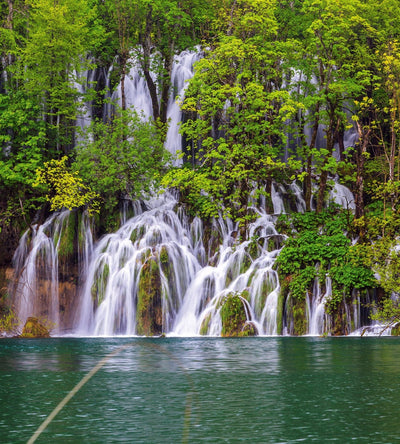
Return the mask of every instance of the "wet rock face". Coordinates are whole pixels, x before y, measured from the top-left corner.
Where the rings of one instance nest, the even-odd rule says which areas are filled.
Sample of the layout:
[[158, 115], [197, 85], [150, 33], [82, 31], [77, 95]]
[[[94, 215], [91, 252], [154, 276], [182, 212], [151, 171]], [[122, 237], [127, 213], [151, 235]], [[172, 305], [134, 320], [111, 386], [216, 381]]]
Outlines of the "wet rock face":
[[14, 227], [10, 226], [4, 226], [0, 226], [0, 267], [10, 266], [12, 262], [13, 255], [18, 246], [20, 235], [19, 230]]
[[10, 267], [6, 267], [0, 266], [0, 314], [2, 309], [2, 308], [8, 304], [7, 298], [8, 294], [8, 288], [9, 284], [14, 278], [14, 270]]
[[69, 274], [63, 275], [63, 279], [59, 278], [59, 313], [60, 317], [59, 321], [60, 323], [59, 328], [61, 333], [67, 332], [72, 329], [75, 314], [78, 307], [78, 291], [79, 271], [77, 265], [70, 267]]
[[34, 317], [29, 317], [26, 322], [23, 328], [22, 334], [19, 336], [22, 338], [46, 338], [50, 337], [50, 333], [47, 327], [42, 324], [38, 318]]
[[160, 272], [158, 263], [155, 257], [150, 257], [143, 266], [140, 277], [137, 307], [137, 333], [140, 335], [152, 336], [162, 334], [163, 325], [162, 302], [162, 293]]
[[221, 335], [224, 337], [234, 337], [253, 336], [256, 334], [256, 330], [252, 324], [246, 321], [247, 319], [244, 304], [238, 294], [229, 294], [225, 299], [222, 306], [221, 311], [222, 330]]

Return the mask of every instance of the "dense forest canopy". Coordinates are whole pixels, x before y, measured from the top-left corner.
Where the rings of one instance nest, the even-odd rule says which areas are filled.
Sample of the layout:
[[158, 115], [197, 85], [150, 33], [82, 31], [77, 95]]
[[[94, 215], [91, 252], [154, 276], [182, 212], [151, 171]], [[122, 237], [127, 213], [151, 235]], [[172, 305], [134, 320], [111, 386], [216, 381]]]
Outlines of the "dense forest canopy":
[[[296, 181], [303, 189], [313, 239], [318, 235], [315, 220], [323, 224], [327, 193], [335, 176], [355, 193], [355, 214], [342, 219], [339, 231], [359, 240], [356, 253], [350, 249], [348, 240], [336, 238], [339, 250], [330, 259], [347, 264], [351, 272], [336, 271], [339, 288], [371, 285], [372, 277], [360, 271], [363, 266], [371, 267], [381, 275], [381, 285], [387, 293], [399, 290], [396, 245], [400, 224], [398, 201], [400, 190], [400, 6], [399, 0], [105, 0], [6, 0], [0, 4], [0, 45], [1, 57], [0, 100], [0, 229], [5, 230], [16, 221], [21, 227], [29, 225], [48, 201], [52, 210], [88, 206], [105, 217], [124, 198], [140, 198], [159, 184], [180, 190], [180, 198], [190, 212], [210, 219], [221, 212], [239, 223], [241, 236], [245, 239], [248, 223], [254, 219], [253, 202], [262, 196], [270, 200], [272, 183]], [[163, 146], [168, 128], [167, 107], [172, 88], [171, 74], [175, 56], [185, 49], [198, 50], [201, 56], [182, 102], [184, 121], [180, 128], [185, 140], [182, 166], [172, 167]], [[126, 103], [125, 80], [132, 65], [137, 64], [151, 94], [152, 116], [148, 121], [128, 108]], [[327, 260], [317, 255], [307, 263], [290, 267], [289, 247], [279, 264], [285, 273], [298, 276], [297, 284], [308, 285], [303, 271], [313, 262]], [[93, 123], [79, 136], [77, 122], [85, 103], [91, 103]], [[86, 74], [103, 68], [112, 73], [110, 83], [99, 80], [88, 84]], [[108, 115], [104, 112], [110, 96], [119, 84], [120, 101]], [[325, 236], [339, 236], [337, 229], [327, 228]], [[289, 231], [290, 222], [282, 222]]]

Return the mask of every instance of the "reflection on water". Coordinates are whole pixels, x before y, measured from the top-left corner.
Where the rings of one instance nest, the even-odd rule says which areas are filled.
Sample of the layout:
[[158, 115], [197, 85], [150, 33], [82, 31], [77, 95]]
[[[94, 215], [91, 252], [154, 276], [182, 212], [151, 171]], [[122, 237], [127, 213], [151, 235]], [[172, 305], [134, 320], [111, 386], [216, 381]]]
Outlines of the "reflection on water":
[[123, 442], [135, 443], [218, 442], [247, 442], [270, 443], [350, 441], [373, 443], [400, 442], [399, 408], [400, 342], [395, 338], [253, 338], [232, 339], [202, 338], [166, 338], [162, 339], [126, 338], [95, 339], [59, 338], [47, 340], [20, 340], [6, 339], [0, 341], [0, 443], [25, 443], [43, 421], [78, 382], [102, 359], [126, 343], [130, 345], [111, 358], [68, 403], [39, 438], [37, 443], [88, 443]]

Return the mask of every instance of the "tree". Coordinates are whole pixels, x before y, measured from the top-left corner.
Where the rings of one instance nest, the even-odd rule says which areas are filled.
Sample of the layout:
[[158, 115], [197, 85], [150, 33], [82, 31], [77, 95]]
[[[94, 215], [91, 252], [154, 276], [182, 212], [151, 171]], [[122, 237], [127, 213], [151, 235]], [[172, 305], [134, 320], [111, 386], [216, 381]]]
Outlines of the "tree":
[[76, 85], [78, 81], [77, 73], [89, 66], [86, 57], [93, 40], [100, 40], [101, 30], [91, 25], [95, 11], [86, 1], [66, 0], [32, 0], [30, 12], [29, 29], [28, 37], [25, 48], [21, 50], [19, 77], [24, 83], [24, 88], [29, 96], [38, 98], [43, 108], [43, 114], [48, 125], [48, 141], [49, 149], [54, 149], [65, 152], [73, 141], [75, 122], [80, 105], [78, 101], [81, 95]]
[[229, 20], [225, 16], [221, 22], [226, 24], [225, 33], [196, 65], [195, 74], [189, 85], [182, 108], [196, 117], [187, 120], [182, 126], [182, 133], [196, 145], [200, 146], [197, 165], [193, 172], [184, 171], [171, 173], [166, 182], [181, 189], [192, 203], [196, 204], [204, 216], [215, 216], [220, 211], [240, 223], [242, 236], [245, 236], [247, 224], [252, 217], [249, 211], [249, 198], [254, 191], [269, 192], [273, 175], [284, 167], [279, 157], [285, 144], [285, 123], [297, 110], [298, 104], [291, 99], [289, 92], [281, 89], [282, 75], [279, 67], [286, 46], [276, 41], [277, 24], [274, 15], [275, 1], [242, 0], [229, 3], [231, 7], [222, 11], [229, 14]]
[[[353, 125], [345, 111], [346, 106], [361, 94], [370, 75], [361, 62], [365, 52], [362, 39], [372, 29], [362, 15], [362, 4], [357, 0], [349, 2], [335, 1], [309, 1], [303, 2], [302, 13], [304, 18], [303, 29], [305, 29], [304, 38], [299, 44], [300, 54], [294, 62], [299, 74], [294, 82], [293, 89], [299, 92], [299, 100], [303, 101], [305, 113], [299, 119], [301, 128], [311, 127], [311, 135], [307, 141], [303, 138], [301, 155], [306, 163], [305, 172], [305, 192], [307, 208], [310, 209], [311, 187], [311, 176], [312, 164], [319, 177], [319, 186], [316, 211], [320, 212], [323, 208], [327, 186], [328, 173], [336, 173], [337, 163], [334, 155], [334, 146], [337, 141], [341, 157], [344, 150], [344, 132]], [[325, 134], [325, 143], [317, 142], [317, 136], [321, 126]]]
[[82, 179], [77, 172], [71, 171], [67, 164], [68, 160], [67, 156], [63, 156], [60, 160], [52, 160], [45, 163], [43, 168], [36, 169], [37, 174], [34, 186], [42, 188], [46, 195], [46, 200], [50, 202], [52, 212], [66, 208], [70, 210], [82, 207], [88, 207], [90, 213], [98, 212], [98, 200], [99, 196], [84, 184]]
[[159, 180], [168, 160], [168, 156], [163, 146], [162, 139], [158, 130], [153, 121], [147, 121], [135, 112], [129, 109], [125, 110], [119, 109], [115, 115], [107, 122], [95, 122], [88, 128], [83, 141], [76, 148], [76, 159], [73, 167], [83, 179], [86, 185], [101, 196], [106, 209], [110, 210], [114, 208], [120, 198], [139, 199], [153, 190]]

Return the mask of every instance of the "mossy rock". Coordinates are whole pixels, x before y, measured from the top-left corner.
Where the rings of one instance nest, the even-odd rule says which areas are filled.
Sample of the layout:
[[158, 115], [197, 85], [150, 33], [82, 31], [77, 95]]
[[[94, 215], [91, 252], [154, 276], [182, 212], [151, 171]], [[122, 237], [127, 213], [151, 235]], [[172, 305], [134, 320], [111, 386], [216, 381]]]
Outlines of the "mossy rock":
[[69, 215], [64, 219], [59, 239], [55, 237], [54, 242], [57, 243], [58, 241], [58, 255], [59, 261], [63, 263], [70, 262], [74, 260], [74, 256], [76, 252], [76, 245], [77, 223], [78, 221], [77, 212], [71, 211]]
[[144, 236], [146, 230], [145, 226], [140, 226], [133, 229], [131, 235], [130, 234], [130, 239], [133, 244]]
[[391, 331], [391, 336], [400, 336], [400, 323], [396, 323], [392, 328]]
[[347, 317], [345, 309], [345, 305], [342, 303], [336, 307], [336, 311], [332, 313], [331, 317], [331, 321], [330, 334], [334, 336], [341, 336], [349, 334], [347, 323]]
[[276, 250], [281, 249], [284, 242], [284, 238], [282, 235], [278, 234], [273, 234], [275, 235], [270, 235], [266, 240], [267, 246], [266, 244], [267, 251], [271, 252]]
[[308, 329], [307, 312], [306, 304], [305, 300], [301, 300], [288, 296], [286, 304], [286, 311], [288, 323], [288, 334], [296, 336], [301, 336], [307, 334]]
[[29, 317], [26, 322], [23, 328], [22, 334], [19, 336], [22, 338], [46, 338], [50, 337], [50, 333], [48, 329], [40, 322], [38, 318], [34, 317]]
[[166, 246], [164, 244], [161, 248], [159, 253], [160, 263], [164, 265], [168, 265], [170, 261], [168, 251]]
[[209, 225], [205, 225], [203, 239], [203, 244], [210, 258], [214, 256], [219, 250], [220, 245], [223, 243], [223, 238], [220, 232], [216, 228], [211, 226]]
[[162, 294], [162, 289], [159, 265], [158, 265], [156, 257], [152, 256], [146, 261], [141, 270], [139, 284], [137, 308], [137, 333], [140, 335], [151, 336], [163, 334]]
[[99, 267], [96, 271], [94, 276], [94, 280], [91, 289], [91, 294], [92, 298], [95, 303], [95, 307], [98, 307], [103, 301], [105, 296], [110, 270], [108, 263], [104, 263], [102, 267]]
[[256, 336], [258, 335], [258, 331], [254, 324], [251, 322], [246, 322], [242, 329], [241, 336], [245, 337], [246, 336]]
[[224, 299], [223, 304], [220, 312], [222, 324], [221, 336], [226, 337], [237, 337], [250, 336], [255, 334], [255, 331], [249, 325], [246, 315], [244, 304], [239, 294], [230, 293]]
[[201, 324], [200, 331], [200, 335], [207, 335], [209, 331], [210, 324], [212, 316], [211, 317], [211, 313], [209, 313], [204, 319]]

